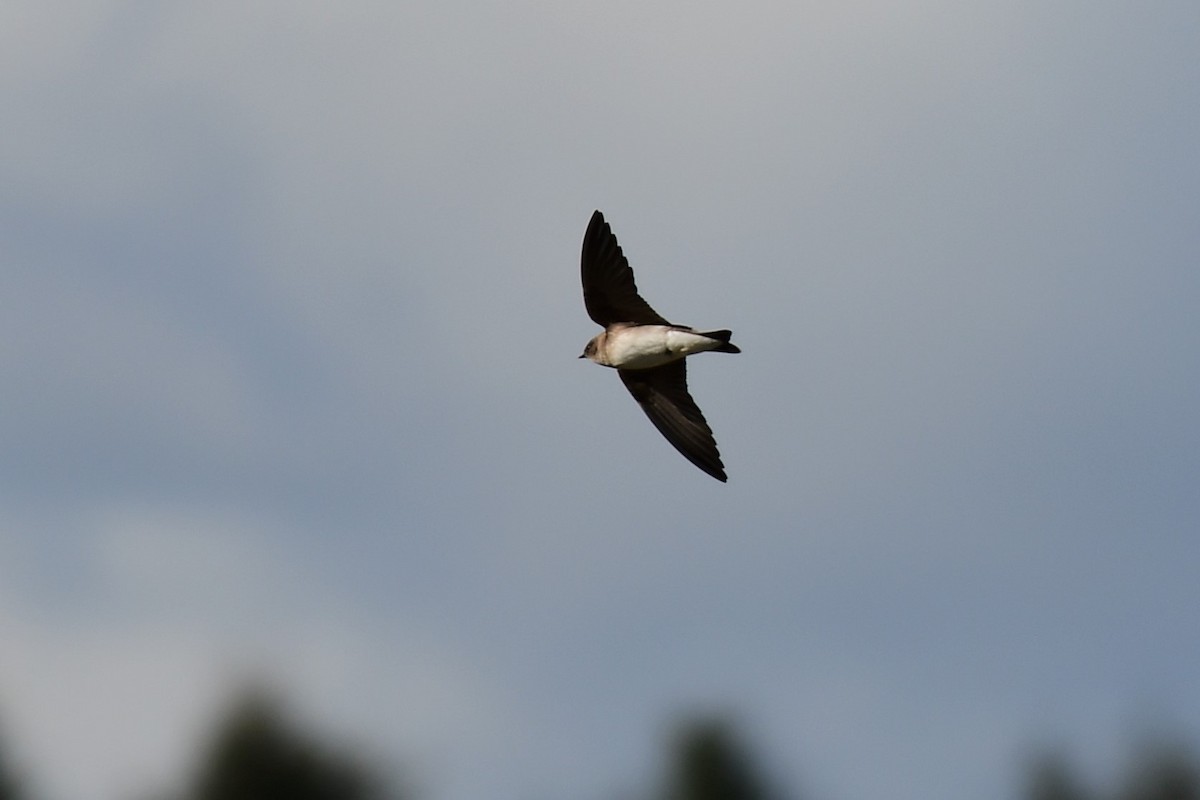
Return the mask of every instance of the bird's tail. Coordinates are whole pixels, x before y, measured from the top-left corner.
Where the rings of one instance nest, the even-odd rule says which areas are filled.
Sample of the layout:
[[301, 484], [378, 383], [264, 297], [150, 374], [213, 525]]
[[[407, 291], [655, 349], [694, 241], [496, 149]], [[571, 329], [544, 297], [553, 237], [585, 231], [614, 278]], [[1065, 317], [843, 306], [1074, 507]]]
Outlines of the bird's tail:
[[722, 342], [721, 346], [715, 348], [710, 352], [737, 353], [741, 353], [740, 348], [730, 342], [732, 334], [731, 330], [725, 329], [712, 331], [696, 331], [697, 334]]

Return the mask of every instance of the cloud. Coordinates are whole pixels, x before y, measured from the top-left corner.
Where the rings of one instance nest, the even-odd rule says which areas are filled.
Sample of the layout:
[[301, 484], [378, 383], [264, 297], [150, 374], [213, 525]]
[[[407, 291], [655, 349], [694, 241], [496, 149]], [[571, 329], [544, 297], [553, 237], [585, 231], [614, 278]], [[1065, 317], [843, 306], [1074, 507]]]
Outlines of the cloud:
[[[288, 543], [272, 525], [242, 514], [215, 515], [210, 509], [129, 506], [98, 509], [81, 523], [92, 546], [79, 570], [81, 585], [65, 590], [74, 600], [39, 606], [25, 591], [5, 590], [0, 626], [8, 654], [0, 674], [6, 725], [33, 779], [49, 794], [71, 797], [93, 796], [98, 785], [107, 797], [178, 785], [215, 713], [245, 681], [263, 681], [281, 688], [289, 702], [317, 728], [330, 729], [419, 775], [460, 756], [464, 744], [499, 737], [504, 695], [435, 630], [423, 629], [421, 622], [378, 618], [336, 598], [338, 592], [287, 552]], [[26, 584], [37, 562], [19, 520], [8, 519], [2, 539], [7, 587]]]
[[[676, 708], [719, 696], [760, 719], [776, 760], [846, 796], [991, 785], [1009, 768], [1004, 746], [1052, 715], [1100, 749], [1128, 703], [1194, 708], [1181, 610], [1194, 606], [1194, 425], [1196, 118], [1185, 102], [1196, 74], [1191, 20], [1069, 5], [962, 9], [943, 3], [766, 4], [736, 11], [675, 3], [584, 6], [454, 4], [365, 7], [9, 3], [0, 14], [0, 93], [12, 122], [0, 167], [0, 224], [11, 278], [0, 302], [2, 639], [13, 642], [0, 710], [60, 796], [111, 795], [174, 775], [209, 708], [240, 674], [260, 669], [292, 689], [304, 711], [431, 766], [430, 787], [450, 797], [611, 786], [647, 760], [656, 725]], [[595, 328], [582, 312], [576, 259], [584, 224], [596, 206], [610, 218], [649, 301], [672, 320], [733, 327], [743, 355], [696, 359], [691, 387], [717, 433], [732, 479], [717, 492], [657, 437], [611, 374], [574, 359]], [[863, 778], [862, 757], [887, 765]]]

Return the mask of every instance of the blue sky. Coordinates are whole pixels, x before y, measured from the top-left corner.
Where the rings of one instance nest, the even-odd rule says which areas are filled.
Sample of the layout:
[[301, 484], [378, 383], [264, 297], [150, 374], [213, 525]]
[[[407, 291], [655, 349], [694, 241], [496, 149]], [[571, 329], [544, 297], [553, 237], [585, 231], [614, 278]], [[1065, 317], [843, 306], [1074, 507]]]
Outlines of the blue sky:
[[[107, 800], [174, 781], [218, 704], [243, 675], [270, 675], [308, 717], [401, 764], [432, 799], [596, 797], [646, 784], [670, 720], [693, 709], [729, 709], [781, 781], [826, 798], [1011, 797], [1031, 747], [1056, 742], [1103, 773], [1146, 726], [1200, 741], [1200, 541], [1200, 324], [1200, 60], [1200, 10], [1186, 3], [756, 3], [736, 8], [680, 3], [8, 3], [0, 13], [0, 97], [7, 117], [0, 159], [0, 409], [0, 720], [14, 751], [51, 797]], [[694, 359], [691, 388], [715, 429], [731, 479], [724, 487], [691, 467], [657, 435], [612, 373], [575, 358], [596, 329], [583, 311], [578, 280], [579, 241], [593, 208], [607, 213], [651, 305], [672, 321], [733, 329], [744, 354]]]

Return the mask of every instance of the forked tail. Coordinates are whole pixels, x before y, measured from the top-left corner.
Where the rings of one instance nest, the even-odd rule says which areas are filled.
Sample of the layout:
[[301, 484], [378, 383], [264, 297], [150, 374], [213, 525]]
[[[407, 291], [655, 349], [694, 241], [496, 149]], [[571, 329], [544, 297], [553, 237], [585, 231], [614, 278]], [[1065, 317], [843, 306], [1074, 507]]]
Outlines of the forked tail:
[[696, 331], [697, 334], [722, 342], [722, 345], [709, 352], [740, 353], [740, 348], [730, 342], [732, 334], [731, 330], [725, 329], [711, 331]]

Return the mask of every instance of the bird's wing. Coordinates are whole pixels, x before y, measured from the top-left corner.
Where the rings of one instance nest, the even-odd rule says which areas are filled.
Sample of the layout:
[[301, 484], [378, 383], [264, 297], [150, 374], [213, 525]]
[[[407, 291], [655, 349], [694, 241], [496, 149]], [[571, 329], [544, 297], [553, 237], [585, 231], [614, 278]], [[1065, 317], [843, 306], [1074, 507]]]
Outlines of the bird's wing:
[[593, 215], [586, 231], [582, 246], [581, 271], [584, 299], [588, 315], [601, 326], [622, 322], [642, 324], [670, 324], [650, 307], [638, 294], [632, 270], [607, 222], [598, 209]]
[[706, 473], [723, 482], [727, 479], [713, 434], [700, 410], [688, 392], [685, 361], [681, 359], [655, 368], [635, 370], [617, 370], [622, 381], [654, 425], [681, 454]]

